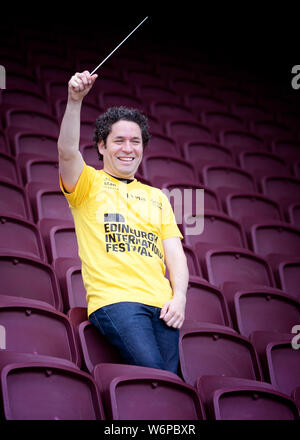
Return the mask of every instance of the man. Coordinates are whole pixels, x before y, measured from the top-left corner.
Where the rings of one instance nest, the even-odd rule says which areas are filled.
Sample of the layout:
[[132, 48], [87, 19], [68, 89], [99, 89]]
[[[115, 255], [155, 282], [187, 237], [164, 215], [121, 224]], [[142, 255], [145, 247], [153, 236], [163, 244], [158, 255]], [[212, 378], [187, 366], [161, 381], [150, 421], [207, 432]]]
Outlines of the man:
[[[68, 100], [60, 131], [58, 142], [60, 185], [68, 201], [73, 215], [82, 267], [82, 274], [87, 296], [89, 319], [110, 342], [116, 346], [127, 363], [169, 370], [177, 373], [178, 363], [178, 334], [184, 320], [188, 274], [187, 262], [180, 240], [182, 236], [178, 228], [168, 198], [158, 189], [138, 182], [134, 176], [142, 160], [143, 150], [149, 139], [147, 120], [139, 111], [122, 107], [109, 109], [96, 120], [94, 139], [104, 164], [103, 170], [98, 171], [86, 165], [79, 150], [80, 126], [80, 114], [83, 98], [91, 89], [97, 77], [87, 71], [73, 75], [68, 84]], [[166, 279], [164, 260], [168, 269], [171, 283]]]

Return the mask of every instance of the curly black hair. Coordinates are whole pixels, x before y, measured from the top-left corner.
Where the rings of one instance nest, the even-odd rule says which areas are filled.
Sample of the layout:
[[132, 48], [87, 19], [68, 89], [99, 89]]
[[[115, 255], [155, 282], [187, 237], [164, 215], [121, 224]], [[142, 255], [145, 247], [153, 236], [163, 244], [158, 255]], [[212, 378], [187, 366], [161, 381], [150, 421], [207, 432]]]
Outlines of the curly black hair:
[[93, 140], [95, 141], [95, 145], [94, 145], [98, 152], [99, 160], [103, 160], [103, 156], [98, 149], [98, 142], [103, 140], [105, 145], [107, 137], [111, 131], [112, 125], [120, 120], [130, 121], [138, 124], [141, 130], [143, 145], [144, 149], [146, 147], [150, 139], [149, 127], [147, 117], [137, 109], [124, 107], [123, 105], [118, 107], [112, 107], [107, 109], [105, 113], [101, 114], [97, 119], [95, 123], [94, 135]]

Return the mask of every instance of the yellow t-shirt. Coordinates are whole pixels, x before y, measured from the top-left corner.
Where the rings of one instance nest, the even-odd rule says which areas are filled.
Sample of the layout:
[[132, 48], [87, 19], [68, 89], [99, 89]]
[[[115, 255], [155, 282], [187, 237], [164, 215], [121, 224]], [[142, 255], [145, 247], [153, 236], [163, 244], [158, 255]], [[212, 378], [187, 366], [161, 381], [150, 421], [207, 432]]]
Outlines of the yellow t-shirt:
[[169, 281], [165, 276], [164, 253], [162, 242], [165, 238], [178, 237], [183, 238], [178, 228], [169, 200], [161, 190], [141, 183], [134, 179], [131, 183], [126, 183], [114, 178], [102, 170], [97, 170], [85, 164], [74, 192], [70, 193], [65, 192], [60, 176], [60, 186], [68, 202], [73, 215], [78, 245], [79, 254], [82, 264], [82, 277], [87, 294], [88, 310], [88, 315], [106, 305], [124, 301], [138, 302], [157, 307], [162, 307], [172, 296], [172, 290]]

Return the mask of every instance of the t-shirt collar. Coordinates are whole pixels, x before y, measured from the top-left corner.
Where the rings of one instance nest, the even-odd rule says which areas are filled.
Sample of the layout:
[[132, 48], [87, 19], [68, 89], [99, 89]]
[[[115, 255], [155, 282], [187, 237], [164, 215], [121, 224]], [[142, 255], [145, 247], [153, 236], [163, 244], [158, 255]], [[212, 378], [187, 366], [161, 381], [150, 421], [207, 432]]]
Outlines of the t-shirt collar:
[[136, 180], [135, 178], [131, 179], [122, 178], [114, 176], [110, 174], [103, 170], [104, 173], [111, 177], [124, 183], [129, 184], [135, 181]]

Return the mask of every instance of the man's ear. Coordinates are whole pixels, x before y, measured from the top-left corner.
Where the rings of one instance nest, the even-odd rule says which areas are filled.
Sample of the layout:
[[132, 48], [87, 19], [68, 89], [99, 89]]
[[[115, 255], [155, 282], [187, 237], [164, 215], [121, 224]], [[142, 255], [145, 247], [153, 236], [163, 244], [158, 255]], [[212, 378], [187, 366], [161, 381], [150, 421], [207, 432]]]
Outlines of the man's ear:
[[103, 155], [103, 150], [106, 149], [106, 146], [103, 140], [102, 140], [100, 141], [99, 141], [97, 145], [98, 145], [98, 149], [99, 153]]

